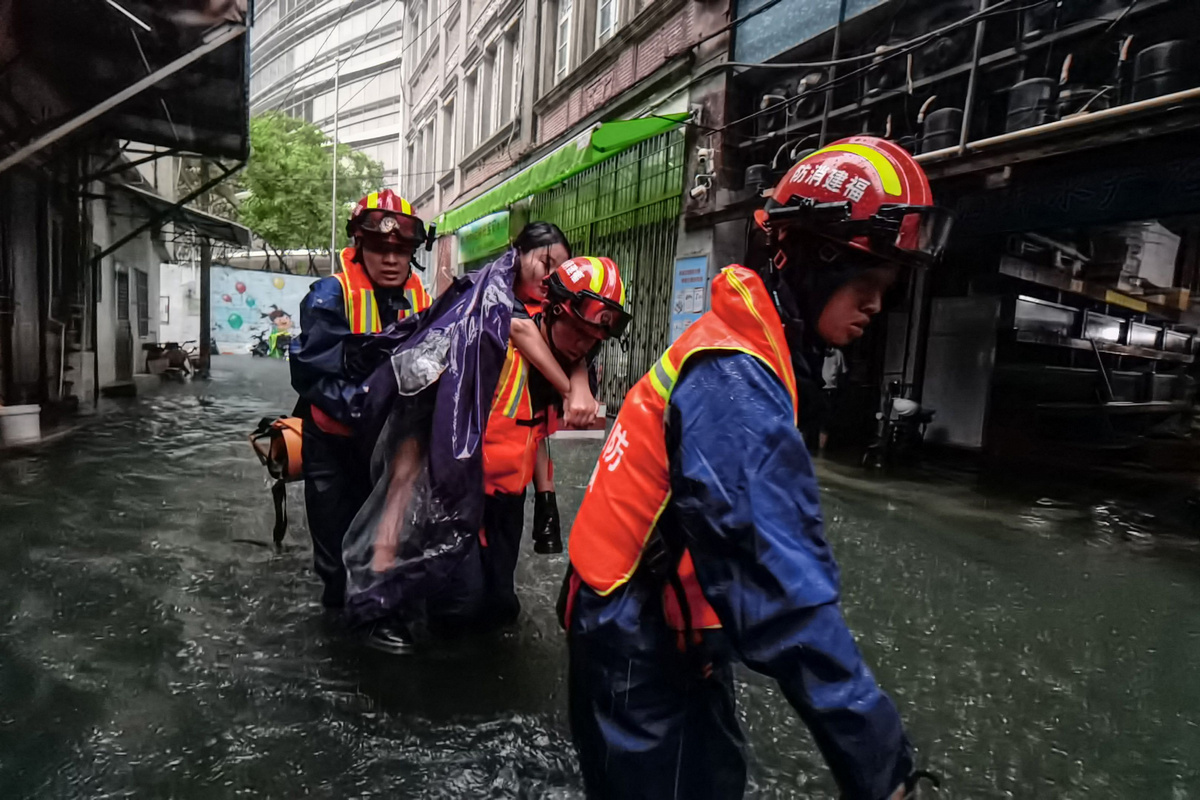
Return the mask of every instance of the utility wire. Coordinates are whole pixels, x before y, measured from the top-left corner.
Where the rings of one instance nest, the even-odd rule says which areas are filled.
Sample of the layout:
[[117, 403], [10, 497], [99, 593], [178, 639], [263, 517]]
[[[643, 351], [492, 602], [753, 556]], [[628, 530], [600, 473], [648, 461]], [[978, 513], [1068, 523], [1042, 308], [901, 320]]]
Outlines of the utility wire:
[[343, 20], [354, 4], [353, 0], [347, 0], [347, 4], [338, 17], [335, 23], [328, 31], [324, 39], [313, 56], [303, 69], [299, 71], [288, 92], [278, 105], [282, 108], [295, 90], [299, 83], [306, 75], [323, 51], [330, 38], [340, 25]]
[[[422, 36], [452, 10], [452, 6], [448, 6], [435, 18], [415, 35], [412, 41], [403, 48], [397, 57], [401, 59], [406, 52], [419, 41]], [[339, 106], [339, 113], [343, 110], [376, 79], [383, 73], [377, 73], [369, 79], [343, 104]], [[405, 79], [402, 74], [401, 80]]]

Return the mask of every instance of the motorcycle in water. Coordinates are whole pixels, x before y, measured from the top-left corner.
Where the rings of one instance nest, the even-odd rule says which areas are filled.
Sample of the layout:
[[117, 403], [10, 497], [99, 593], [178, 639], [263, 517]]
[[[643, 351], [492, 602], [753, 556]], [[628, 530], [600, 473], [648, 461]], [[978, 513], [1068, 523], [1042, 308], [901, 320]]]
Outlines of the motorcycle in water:
[[893, 382], [890, 386], [883, 411], [875, 414], [880, 423], [876, 441], [869, 446], [862, 459], [862, 465], [867, 468], [881, 468], [915, 461], [923, 444], [926, 432], [937, 412], [925, 409], [915, 401], [901, 396], [902, 388], [899, 382]]

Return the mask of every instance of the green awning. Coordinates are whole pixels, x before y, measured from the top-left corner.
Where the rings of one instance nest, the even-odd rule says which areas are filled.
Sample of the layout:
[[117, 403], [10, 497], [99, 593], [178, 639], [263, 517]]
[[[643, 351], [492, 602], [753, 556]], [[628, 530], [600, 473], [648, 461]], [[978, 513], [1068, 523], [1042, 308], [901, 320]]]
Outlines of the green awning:
[[687, 120], [688, 112], [666, 115], [602, 123], [589, 137], [563, 147], [478, 197], [459, 207], [443, 213], [436, 221], [438, 234], [450, 234], [465, 225], [493, 213], [507, 208], [516, 201], [546, 190], [579, 173], [643, 141], [670, 130]]

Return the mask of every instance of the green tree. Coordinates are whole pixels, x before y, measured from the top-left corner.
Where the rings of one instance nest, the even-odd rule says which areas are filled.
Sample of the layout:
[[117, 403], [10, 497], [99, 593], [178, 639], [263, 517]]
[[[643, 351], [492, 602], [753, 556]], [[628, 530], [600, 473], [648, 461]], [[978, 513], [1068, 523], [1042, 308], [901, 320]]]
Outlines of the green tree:
[[[269, 112], [250, 119], [251, 155], [239, 178], [242, 199], [238, 209], [238, 219], [264, 241], [286, 272], [283, 250], [306, 249], [310, 251], [310, 271], [313, 251], [328, 251], [330, 243], [332, 176], [332, 143], [322, 130], [311, 124], [278, 112]], [[382, 164], [343, 145], [338, 145], [338, 154], [338, 248], [345, 246], [346, 239], [343, 221], [356, 201], [364, 195], [382, 187]]]

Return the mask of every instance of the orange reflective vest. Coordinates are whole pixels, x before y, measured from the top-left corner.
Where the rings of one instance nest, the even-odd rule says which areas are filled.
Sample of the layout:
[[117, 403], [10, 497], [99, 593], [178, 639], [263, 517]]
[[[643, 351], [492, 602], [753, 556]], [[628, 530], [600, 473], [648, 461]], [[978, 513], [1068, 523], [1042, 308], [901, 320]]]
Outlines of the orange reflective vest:
[[[603, 450], [574, 523], [569, 542], [569, 558], [579, 578], [598, 594], [607, 596], [629, 581], [638, 567], [658, 521], [671, 499], [665, 423], [672, 390], [688, 358], [709, 351], [742, 352], [757, 358], [785, 386], [798, 413], [796, 380], [782, 323], [764, 283], [753, 271], [737, 265], [724, 269], [712, 284], [712, 310], [691, 325], [642, 379], [628, 393]], [[691, 613], [691, 629], [720, 628], [718, 617], [702, 594], [689, 553], [685, 550], [677, 569]], [[688, 628], [675, 595], [668, 587], [663, 594], [667, 620], [676, 631]]]
[[[335, 275], [342, 287], [346, 316], [352, 333], [359, 334], [379, 333], [382, 329], [373, 285], [363, 266], [354, 260], [356, 253], [353, 248], [346, 248], [340, 254], [342, 270]], [[412, 271], [405, 285], [405, 296], [410, 308], [400, 313], [398, 320], [426, 310], [433, 302], [416, 272]]]
[[[485, 432], [483, 452], [485, 492], [490, 495], [499, 492], [517, 495], [532, 481], [539, 445], [551, 432], [551, 414], [548, 410], [542, 418], [535, 417], [529, 387], [531, 367], [528, 361], [510, 341], [504, 366], [497, 387]], [[525, 303], [526, 312], [533, 318], [542, 312], [541, 303]]]

